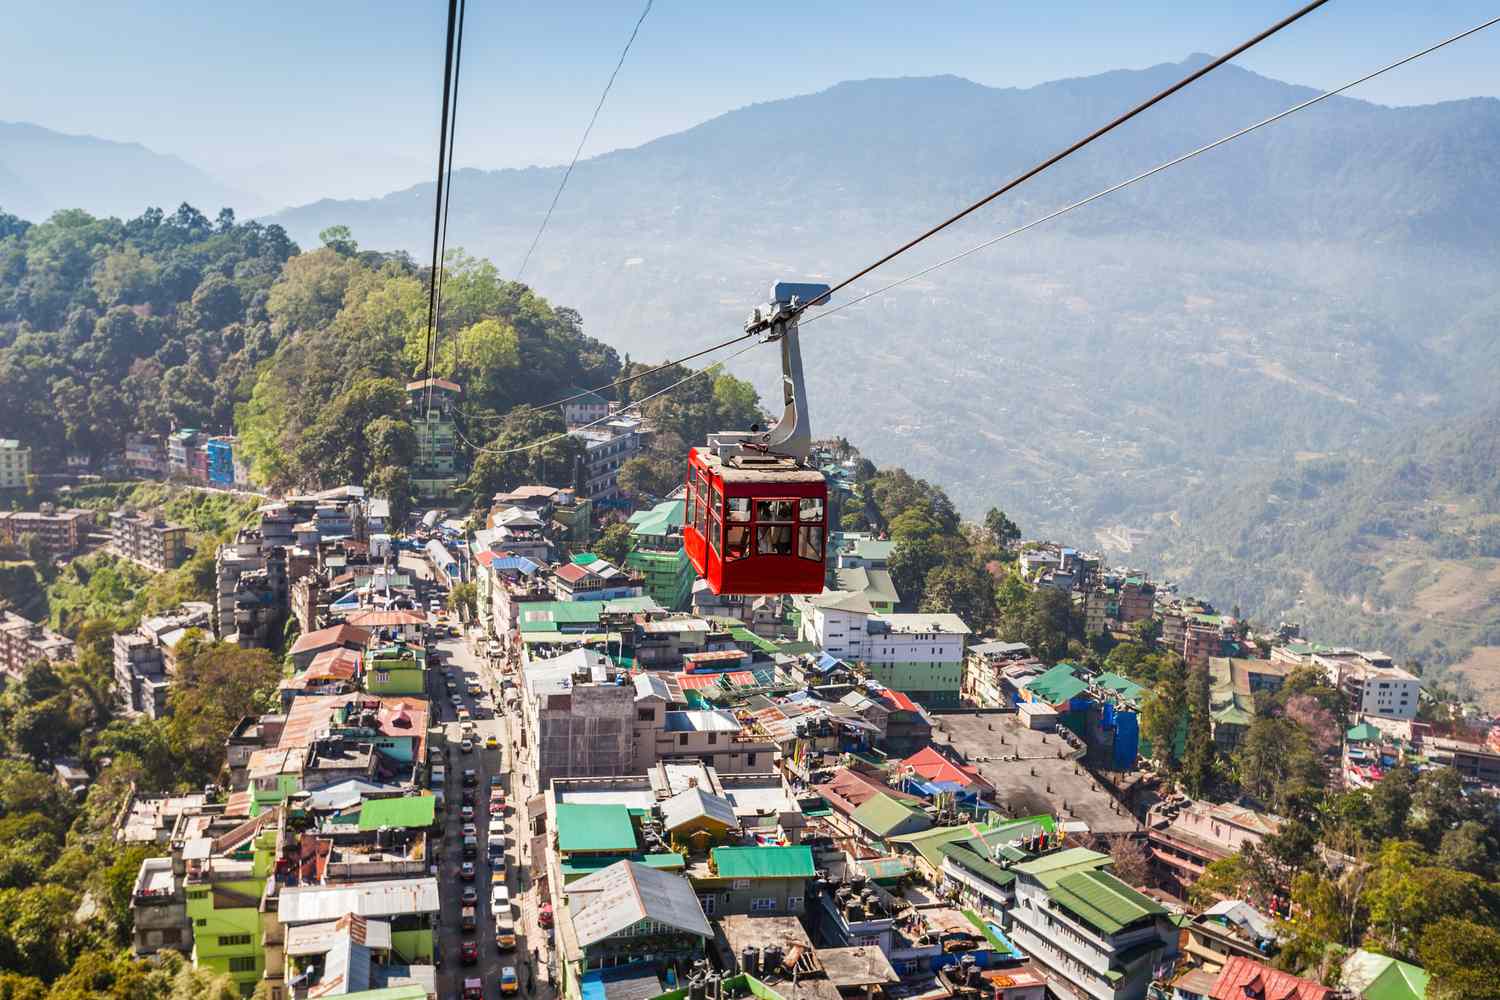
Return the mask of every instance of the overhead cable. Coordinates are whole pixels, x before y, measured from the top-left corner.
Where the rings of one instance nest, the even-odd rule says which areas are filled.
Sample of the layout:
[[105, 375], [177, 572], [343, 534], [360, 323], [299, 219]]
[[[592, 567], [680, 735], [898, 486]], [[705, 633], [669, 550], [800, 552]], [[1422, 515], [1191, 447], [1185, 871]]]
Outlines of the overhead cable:
[[[447, 125], [448, 133], [448, 156], [446, 182], [446, 193], [443, 198], [441, 237], [438, 261], [436, 306], [434, 316], [434, 338], [433, 359], [434, 369], [439, 353], [441, 334], [441, 315], [443, 290], [446, 278], [446, 242], [452, 195], [452, 181], [462, 55], [466, 0], [459, 0], [459, 8], [455, 47], [451, 114]], [[454, 367], [456, 372], [459, 362], [459, 340], [454, 336]]]
[[942, 268], [1019, 234], [1034, 228], [1168, 169], [1351, 89], [1463, 39], [1500, 23], [1500, 17], [1496, 17], [1439, 41], [1336, 88], [1315, 96], [1221, 138], [1158, 165], [1102, 190], [921, 269], [906, 276], [801, 320], [804, 326], [848, 308]]
[[432, 266], [429, 284], [429, 297], [425, 346], [425, 378], [427, 383], [425, 396], [424, 421], [430, 423], [435, 355], [435, 320], [437, 304], [437, 286], [439, 278], [439, 260], [440, 232], [443, 216], [445, 171], [449, 133], [449, 112], [453, 86], [453, 71], [455, 40], [458, 15], [458, 0], [449, 0], [448, 11], [443, 88], [440, 119], [432, 252]]
[[648, 0], [639, 17], [600, 96], [596, 107], [553, 196], [552, 200], [516, 274], [515, 281], [520, 280], [546, 228], [601, 111], [606, 99], [644, 20], [651, 10], [653, 0]]
[[[507, 455], [533, 451], [569, 437], [581, 431], [590, 429], [615, 419], [618, 414], [610, 414], [585, 424], [527, 445], [508, 448], [478, 447], [464, 439], [476, 453], [499, 455]], [[697, 370], [678, 380], [637, 400], [632, 400], [632, 405], [637, 405], [670, 393], [690, 381], [716, 371], [722, 365], [739, 357], [762, 345], [760, 340], [749, 344], [713, 365]]]
[[1047, 169], [1268, 38], [1325, 4], [1329, 0], [1313, 0], [1306, 5], [1247, 40], [1243, 42], [1080, 139], [1020, 174], [992, 192], [836, 284], [829, 290], [832, 295], [986, 205], [1007, 192]]

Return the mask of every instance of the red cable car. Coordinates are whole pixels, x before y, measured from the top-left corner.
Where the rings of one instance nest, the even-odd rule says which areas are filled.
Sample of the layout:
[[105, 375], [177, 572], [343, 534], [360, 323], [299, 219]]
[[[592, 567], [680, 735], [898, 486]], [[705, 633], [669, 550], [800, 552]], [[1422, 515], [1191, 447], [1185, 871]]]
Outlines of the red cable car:
[[807, 464], [811, 441], [796, 320], [803, 306], [825, 301], [830, 287], [819, 284], [777, 283], [772, 290], [772, 303], [757, 309], [744, 326], [749, 333], [767, 332], [766, 341], [780, 340], [782, 353], [784, 412], [779, 422], [767, 431], [722, 432], [711, 435], [706, 446], [691, 449], [686, 480], [687, 496], [684, 520], [684, 548], [694, 567], [716, 595], [818, 594], [824, 589], [827, 528], [827, 484], [821, 473]]

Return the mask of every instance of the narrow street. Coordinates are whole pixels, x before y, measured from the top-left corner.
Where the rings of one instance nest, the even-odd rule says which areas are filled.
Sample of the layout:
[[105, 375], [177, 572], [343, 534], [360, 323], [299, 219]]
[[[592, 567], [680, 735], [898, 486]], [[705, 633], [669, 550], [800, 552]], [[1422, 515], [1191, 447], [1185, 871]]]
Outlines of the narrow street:
[[[438, 655], [429, 672], [433, 724], [444, 727], [448, 748], [444, 786], [445, 810], [438, 876], [441, 907], [440, 924], [435, 935], [439, 955], [438, 986], [440, 998], [460, 998], [464, 979], [480, 978], [486, 999], [499, 997], [502, 968], [515, 967], [520, 995], [548, 1000], [555, 995], [550, 985], [537, 982], [531, 951], [539, 946], [546, 961], [546, 940], [536, 921], [538, 904], [530, 892], [529, 839], [524, 814], [526, 791], [515, 776], [511, 747], [512, 727], [500, 703], [501, 677], [490, 669], [486, 659], [470, 650], [470, 640], [444, 636], [436, 641]], [[510, 894], [516, 941], [515, 949], [499, 950], [496, 938], [497, 915], [491, 905], [492, 877], [499, 865], [492, 865], [487, 847], [490, 833], [502, 833], [506, 839], [504, 884]], [[474, 858], [464, 858], [464, 792], [467, 786], [473, 791]], [[475, 745], [471, 752], [461, 750], [463, 735], [458, 712], [466, 707], [474, 719]], [[471, 932], [462, 929], [463, 894], [472, 888], [477, 926]], [[420, 560], [402, 558], [403, 568], [426, 581], [430, 577]], [[489, 809], [495, 779], [506, 797], [503, 810]], [[462, 944], [471, 941], [477, 945], [477, 962], [463, 964]], [[462, 865], [467, 860], [473, 863], [473, 880], [464, 879]], [[474, 770], [472, 786], [465, 785], [465, 771]], [[468, 693], [471, 681], [479, 685], [478, 695]]]

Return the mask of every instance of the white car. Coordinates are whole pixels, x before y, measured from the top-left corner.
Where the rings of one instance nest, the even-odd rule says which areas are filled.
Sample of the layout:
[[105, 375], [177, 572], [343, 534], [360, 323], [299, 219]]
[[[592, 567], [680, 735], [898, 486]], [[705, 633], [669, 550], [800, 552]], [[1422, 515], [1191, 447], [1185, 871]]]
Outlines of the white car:
[[497, 884], [492, 886], [491, 901], [491, 908], [493, 913], [499, 915], [507, 915], [511, 913], [511, 901], [507, 886], [501, 884]]

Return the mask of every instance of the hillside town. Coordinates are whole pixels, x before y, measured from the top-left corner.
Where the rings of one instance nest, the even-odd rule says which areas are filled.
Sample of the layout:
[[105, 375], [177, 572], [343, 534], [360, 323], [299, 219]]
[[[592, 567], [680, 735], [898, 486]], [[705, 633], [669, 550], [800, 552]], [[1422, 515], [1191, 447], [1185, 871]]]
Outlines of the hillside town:
[[[112, 821], [115, 841], [146, 848], [129, 893], [131, 954], [148, 959], [173, 952], [267, 1000], [524, 996], [576, 1000], [878, 1000], [1242, 1000], [1422, 1000], [1430, 977], [1406, 942], [1304, 954], [1312, 904], [1298, 869], [1318, 856], [1329, 892], [1377, 864], [1315, 819], [1322, 796], [1382, 804], [1441, 794], [1457, 818], [1435, 836], [1446, 856], [1453, 831], [1479, 826], [1459, 804], [1492, 814], [1500, 780], [1500, 724], [1438, 703], [1415, 672], [1379, 651], [1325, 645], [1288, 622], [1267, 629], [1081, 549], [994, 528], [1018, 601], [1062, 610], [1058, 634], [914, 605], [897, 587], [903, 541], [879, 530], [829, 530], [823, 593], [792, 596], [716, 596], [683, 551], [687, 490], [632, 500], [617, 473], [652, 431], [640, 415], [585, 395], [567, 418], [593, 427], [575, 487], [521, 483], [466, 511], [446, 501], [460, 481], [447, 406], [429, 409], [411, 481], [426, 499], [402, 514], [360, 485], [264, 499], [212, 554], [213, 598], [159, 611], [111, 637], [114, 705], [121, 718], [163, 719], [204, 641], [271, 653], [283, 675], [264, 705], [220, 734], [224, 766], [213, 782], [190, 792], [126, 795]], [[94, 542], [152, 574], [172, 571], [191, 555], [187, 528], [149, 511], [48, 508], [0, 513], [0, 542], [63, 564]], [[201, 486], [243, 484], [231, 440], [184, 431], [121, 456], [132, 470]], [[38, 661], [62, 665], [78, 655], [73, 639], [5, 610], [0, 660], [8, 684], [23, 685]], [[872, 482], [842, 446], [827, 444], [815, 456], [840, 509], [860, 510]], [[87, 796], [94, 775], [80, 759], [47, 761], [68, 796]], [[436, 379], [407, 390], [452, 397], [459, 387]]]

